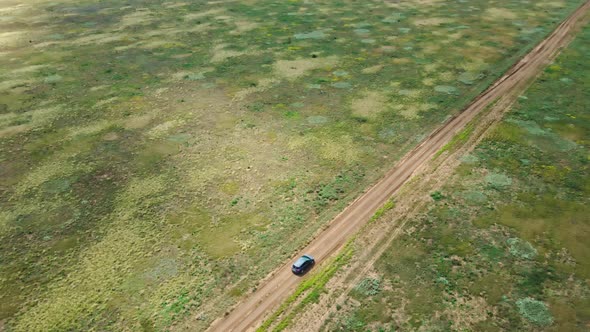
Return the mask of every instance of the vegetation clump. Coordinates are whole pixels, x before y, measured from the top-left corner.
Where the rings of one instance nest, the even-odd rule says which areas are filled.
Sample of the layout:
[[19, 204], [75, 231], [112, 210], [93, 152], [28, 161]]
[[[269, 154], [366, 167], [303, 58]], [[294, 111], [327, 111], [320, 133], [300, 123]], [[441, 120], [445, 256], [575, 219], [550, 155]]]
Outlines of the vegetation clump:
[[444, 85], [439, 85], [435, 87], [435, 91], [438, 92], [448, 94], [456, 94], [458, 93], [458, 89], [452, 86]]
[[512, 184], [512, 179], [506, 175], [505, 174], [495, 173], [489, 173], [485, 178], [485, 180], [492, 188], [497, 189], [502, 189]]
[[436, 201], [442, 200], [445, 196], [439, 191], [434, 191], [436, 192], [432, 192], [430, 195], [433, 200]]
[[364, 278], [359, 282], [355, 288], [356, 291], [361, 294], [365, 296], [372, 296], [376, 295], [380, 292], [381, 288], [381, 280], [374, 278]]
[[390, 199], [384, 205], [378, 209], [377, 210], [370, 220], [371, 222], [376, 220], [380, 218], [388, 211], [394, 208], [395, 207], [395, 203], [394, 201]]
[[487, 200], [487, 195], [480, 191], [473, 190], [469, 190], [462, 193], [463, 198], [469, 203], [474, 204], [481, 204], [486, 202]]
[[543, 302], [542, 302], [529, 297], [517, 300], [516, 304], [518, 308], [520, 314], [532, 323], [538, 326], [548, 326], [552, 324], [554, 320], [546, 304]]
[[460, 74], [458, 78], [458, 81], [464, 84], [468, 85], [472, 85], [476, 81], [481, 79], [485, 76], [483, 74], [479, 73], [467, 72], [463, 72], [465, 73]]
[[525, 259], [533, 259], [537, 254], [537, 250], [528, 242], [524, 240], [517, 238], [511, 238], [507, 240], [509, 247], [509, 252], [513, 255], [520, 258]]

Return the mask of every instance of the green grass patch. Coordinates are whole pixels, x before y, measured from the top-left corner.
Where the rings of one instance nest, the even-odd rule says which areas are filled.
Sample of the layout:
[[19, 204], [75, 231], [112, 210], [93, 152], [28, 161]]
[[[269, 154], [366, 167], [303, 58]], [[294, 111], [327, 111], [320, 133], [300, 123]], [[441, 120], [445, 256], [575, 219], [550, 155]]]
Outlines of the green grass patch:
[[432, 159], [435, 159], [443, 153], [447, 151], [453, 151], [459, 147], [467, 141], [473, 132], [474, 128], [474, 124], [470, 123], [462, 130], [451, 139], [451, 141], [444, 145], [435, 155]]
[[377, 210], [371, 218], [370, 217], [369, 223], [373, 222], [377, 220], [383, 216], [386, 212], [394, 208], [395, 206], [395, 202], [391, 199], [386, 202], [385, 202], [383, 206], [377, 209]]

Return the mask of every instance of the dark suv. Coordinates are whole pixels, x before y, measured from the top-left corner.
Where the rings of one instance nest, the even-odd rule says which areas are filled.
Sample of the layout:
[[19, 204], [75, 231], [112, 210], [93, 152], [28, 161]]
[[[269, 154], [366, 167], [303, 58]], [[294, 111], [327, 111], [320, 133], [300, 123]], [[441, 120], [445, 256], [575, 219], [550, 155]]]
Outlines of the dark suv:
[[307, 272], [315, 263], [315, 261], [313, 257], [309, 255], [303, 255], [293, 264], [292, 268], [292, 272], [297, 275], [301, 275]]

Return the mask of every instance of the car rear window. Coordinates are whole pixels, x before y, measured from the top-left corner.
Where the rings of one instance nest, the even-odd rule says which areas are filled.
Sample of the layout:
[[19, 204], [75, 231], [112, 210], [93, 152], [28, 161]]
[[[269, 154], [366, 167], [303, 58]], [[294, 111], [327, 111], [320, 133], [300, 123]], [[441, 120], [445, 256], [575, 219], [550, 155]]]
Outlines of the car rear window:
[[300, 257], [294, 264], [295, 267], [301, 267], [304, 263], [305, 261], [306, 263], [307, 259], [303, 257]]

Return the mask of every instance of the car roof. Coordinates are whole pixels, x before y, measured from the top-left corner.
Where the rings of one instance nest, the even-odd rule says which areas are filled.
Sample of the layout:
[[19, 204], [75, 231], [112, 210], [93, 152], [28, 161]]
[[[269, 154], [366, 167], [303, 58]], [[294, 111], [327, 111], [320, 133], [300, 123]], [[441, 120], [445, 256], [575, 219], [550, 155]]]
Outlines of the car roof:
[[304, 263], [308, 261], [313, 260], [313, 258], [311, 256], [307, 255], [303, 255], [292, 265], [296, 267], [301, 267]]

